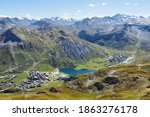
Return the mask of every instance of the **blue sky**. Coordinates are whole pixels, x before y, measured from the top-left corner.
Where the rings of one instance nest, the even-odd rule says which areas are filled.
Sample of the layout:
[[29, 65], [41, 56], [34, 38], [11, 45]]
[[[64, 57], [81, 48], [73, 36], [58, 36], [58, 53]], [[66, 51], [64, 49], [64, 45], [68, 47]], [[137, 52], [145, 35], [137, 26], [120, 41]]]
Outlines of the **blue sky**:
[[141, 16], [139, 15], [146, 16], [150, 16], [150, 0], [0, 0], [0, 16], [22, 17], [32, 18], [55, 17], [73, 18], [81, 18], [97, 16], [99, 17], [106, 16], [110, 15], [110, 16], [114, 15], [118, 13], [132, 15], [136, 15]]

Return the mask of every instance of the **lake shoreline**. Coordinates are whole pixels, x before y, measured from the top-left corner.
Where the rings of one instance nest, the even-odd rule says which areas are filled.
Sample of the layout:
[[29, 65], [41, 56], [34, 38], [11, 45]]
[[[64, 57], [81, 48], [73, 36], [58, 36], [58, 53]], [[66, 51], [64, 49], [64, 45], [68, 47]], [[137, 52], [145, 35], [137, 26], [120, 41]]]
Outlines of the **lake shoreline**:
[[83, 75], [83, 74], [92, 73], [96, 72], [96, 70], [84, 69], [76, 70], [78, 69], [72, 68], [59, 68], [59, 71], [62, 73], [66, 74], [70, 76]]

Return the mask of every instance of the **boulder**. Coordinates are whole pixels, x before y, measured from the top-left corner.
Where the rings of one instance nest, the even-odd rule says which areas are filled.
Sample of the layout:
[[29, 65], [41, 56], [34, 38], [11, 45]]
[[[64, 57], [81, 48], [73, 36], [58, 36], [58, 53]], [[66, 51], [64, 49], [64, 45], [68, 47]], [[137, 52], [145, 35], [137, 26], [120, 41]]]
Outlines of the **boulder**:
[[104, 84], [103, 86], [100, 82], [97, 82], [93, 84], [94, 88], [95, 86], [98, 91], [99, 91], [103, 89], [104, 88]]
[[139, 78], [140, 77], [135, 77], [134, 76], [133, 81], [137, 81]]
[[145, 88], [150, 88], [150, 85], [149, 85]]
[[53, 87], [49, 89], [49, 92], [56, 93], [59, 91], [55, 88]]
[[119, 83], [119, 82], [118, 78], [114, 77], [109, 77], [105, 78], [103, 82], [111, 85]]

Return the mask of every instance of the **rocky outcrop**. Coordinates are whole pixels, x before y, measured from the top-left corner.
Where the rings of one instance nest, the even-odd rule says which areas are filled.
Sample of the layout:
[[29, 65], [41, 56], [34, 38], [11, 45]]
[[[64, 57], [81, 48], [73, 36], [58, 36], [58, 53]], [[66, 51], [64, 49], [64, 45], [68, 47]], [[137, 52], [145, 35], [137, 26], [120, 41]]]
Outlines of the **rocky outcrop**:
[[1, 37], [2, 37], [3, 41], [3, 43], [11, 42], [15, 42], [18, 43], [22, 42], [22, 40], [14, 34], [11, 30], [10, 28], [9, 30], [8, 30], [4, 33], [3, 34]]
[[7, 89], [2, 92], [4, 93], [16, 93], [22, 91], [20, 89], [14, 88], [9, 88], [11, 89]]
[[97, 88], [95, 89], [99, 91], [103, 89], [104, 89], [104, 85], [102, 83], [98, 82], [94, 83], [92, 86], [93, 88]]
[[108, 77], [106, 78], [105, 78], [103, 82], [108, 84], [111, 85], [119, 83], [119, 82], [118, 78], [114, 77]]
[[55, 88], [53, 87], [49, 89], [49, 92], [56, 93], [58, 93], [58, 90]]
[[150, 85], [149, 85], [145, 88], [150, 88]]
[[91, 48], [86, 44], [82, 42], [72, 40], [66, 39], [64, 37], [63, 41], [61, 38], [62, 41], [58, 44], [60, 45], [60, 49], [62, 50], [65, 55], [73, 60], [77, 60], [77, 59], [81, 60], [79, 59], [85, 60], [89, 57], [93, 49]]

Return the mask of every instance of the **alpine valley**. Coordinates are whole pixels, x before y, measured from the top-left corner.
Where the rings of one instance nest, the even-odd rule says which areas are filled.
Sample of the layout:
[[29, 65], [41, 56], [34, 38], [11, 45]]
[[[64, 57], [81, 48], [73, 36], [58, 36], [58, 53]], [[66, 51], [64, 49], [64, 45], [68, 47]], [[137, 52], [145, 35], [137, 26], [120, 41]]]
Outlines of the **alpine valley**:
[[123, 14], [117, 14], [114, 16], [98, 17], [86, 18], [81, 20], [71, 19], [65, 19], [57, 17], [49, 18], [44, 18], [39, 20], [35, 19], [20, 18], [0, 17], [0, 99], [17, 100], [22, 99], [26, 100], [37, 99], [45, 100], [54, 99], [54, 100], [61, 99], [95, 99], [93, 100], [102, 99], [124, 99], [122, 100], [130, 99], [137, 100], [146, 99], [150, 99], [150, 17], [146, 18], [142, 16], [131, 16]]

